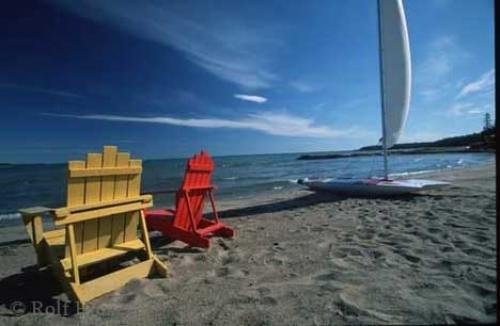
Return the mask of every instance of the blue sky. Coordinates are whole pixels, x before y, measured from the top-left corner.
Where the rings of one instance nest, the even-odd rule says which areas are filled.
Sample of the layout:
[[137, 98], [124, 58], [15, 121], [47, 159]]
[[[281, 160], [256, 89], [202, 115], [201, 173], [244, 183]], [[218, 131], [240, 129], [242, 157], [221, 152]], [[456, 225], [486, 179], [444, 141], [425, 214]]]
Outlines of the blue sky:
[[[2, 109], [0, 124], [0, 162], [58, 162], [81, 157], [87, 151], [100, 149], [102, 145], [114, 144], [141, 158], [186, 157], [203, 148], [215, 155], [219, 155], [352, 149], [376, 143], [381, 136], [378, 64], [376, 0], [333, 1], [302, 1], [292, 5], [287, 1], [96, 1], [24, 1], [19, 6], [0, 4], [2, 50], [0, 54], [0, 105]], [[494, 113], [494, 45], [493, 0], [406, 0], [405, 7], [409, 30], [413, 75], [412, 96], [407, 124], [401, 141], [427, 141], [481, 130], [484, 112]]]

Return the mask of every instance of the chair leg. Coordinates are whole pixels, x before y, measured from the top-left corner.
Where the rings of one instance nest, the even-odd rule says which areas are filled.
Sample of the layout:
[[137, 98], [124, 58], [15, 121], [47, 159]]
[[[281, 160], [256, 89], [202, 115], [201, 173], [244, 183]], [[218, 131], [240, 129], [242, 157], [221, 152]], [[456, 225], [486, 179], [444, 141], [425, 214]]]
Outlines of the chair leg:
[[197, 226], [195, 223], [194, 219], [191, 205], [188, 192], [186, 191], [184, 191], [184, 195], [186, 200], [188, 211], [190, 221], [192, 230], [194, 232], [198, 231], [197, 230]]
[[215, 201], [211, 190], [209, 190], [208, 194], [214, 216], [216, 223], [219, 223], [219, 219], [217, 209], [216, 211]]
[[142, 209], [140, 212], [140, 225], [143, 238], [143, 241], [146, 247], [147, 258], [151, 260], [153, 256], [150, 243], [148, 231], [145, 220], [144, 212]]
[[69, 224], [68, 226], [67, 224], [67, 234], [68, 232], [70, 250], [72, 266], [73, 274], [73, 282], [76, 284], [80, 284], [79, 270], [78, 267], [76, 256], [77, 256], [76, 251], [74, 228], [73, 224]]

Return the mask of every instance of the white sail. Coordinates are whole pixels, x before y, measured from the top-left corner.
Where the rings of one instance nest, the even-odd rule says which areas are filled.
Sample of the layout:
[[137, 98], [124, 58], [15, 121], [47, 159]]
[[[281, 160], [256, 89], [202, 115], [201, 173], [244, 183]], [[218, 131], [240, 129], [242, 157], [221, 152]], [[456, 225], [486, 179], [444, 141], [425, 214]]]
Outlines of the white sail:
[[411, 72], [408, 33], [402, 0], [379, 0], [379, 28], [382, 108], [384, 156], [384, 178], [354, 179], [336, 178], [318, 179], [312, 178], [300, 179], [298, 183], [303, 184], [316, 191], [328, 191], [344, 195], [377, 196], [390, 196], [414, 193], [421, 191], [440, 188], [450, 184], [445, 182], [430, 180], [392, 180], [388, 178], [387, 150], [397, 142], [404, 128], [409, 108], [411, 81]]
[[398, 140], [404, 128], [408, 113], [409, 108], [411, 85], [411, 64], [408, 33], [405, 15], [402, 0], [379, 0], [379, 22], [381, 66], [382, 107], [384, 128], [383, 127], [386, 148], [392, 147]]

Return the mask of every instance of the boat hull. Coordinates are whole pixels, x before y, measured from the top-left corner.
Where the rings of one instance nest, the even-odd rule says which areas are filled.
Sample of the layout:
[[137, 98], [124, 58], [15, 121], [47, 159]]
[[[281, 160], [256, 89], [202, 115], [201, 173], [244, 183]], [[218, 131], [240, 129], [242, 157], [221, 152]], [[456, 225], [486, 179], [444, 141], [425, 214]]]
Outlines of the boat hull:
[[450, 183], [440, 181], [416, 179], [400, 180], [366, 179], [307, 179], [300, 182], [312, 190], [319, 191], [325, 191], [339, 194], [363, 196], [389, 196], [410, 194], [440, 188], [449, 184]]

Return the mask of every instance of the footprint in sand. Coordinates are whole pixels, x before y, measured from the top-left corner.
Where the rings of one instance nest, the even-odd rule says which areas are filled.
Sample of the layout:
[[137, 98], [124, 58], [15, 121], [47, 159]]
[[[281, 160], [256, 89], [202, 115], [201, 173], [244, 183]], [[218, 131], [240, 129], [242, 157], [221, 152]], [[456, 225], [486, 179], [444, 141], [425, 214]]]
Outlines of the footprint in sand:
[[217, 243], [221, 248], [225, 250], [229, 250], [229, 247], [224, 240], [219, 238], [218, 240], [217, 238]]
[[493, 254], [490, 254], [478, 248], [476, 248], [472, 247], [472, 248], [461, 249], [463, 250], [461, 251], [470, 256], [487, 259], [493, 258], [496, 256], [492, 253]]
[[475, 293], [480, 297], [487, 297], [489, 296], [493, 298], [496, 298], [496, 292], [494, 287], [493, 287], [489, 289], [481, 285], [477, 284], [470, 284], [470, 287], [474, 293]]
[[440, 251], [443, 253], [452, 252], [456, 250], [451, 246], [447, 245], [446, 245], [440, 247]]
[[258, 290], [256, 291], [260, 294], [258, 295], [264, 296], [269, 295], [271, 293], [271, 289], [270, 289], [266, 287], [260, 287], [256, 289]]
[[397, 254], [401, 256], [411, 263], [419, 263], [421, 260], [422, 259], [418, 257], [410, 254], [406, 252], [407, 251], [401, 248], [397, 248], [393, 251]]
[[339, 252], [338, 256], [335, 252], [334, 255], [337, 258], [343, 258], [347, 256], [363, 256], [363, 254], [359, 249], [351, 247], [340, 247], [335, 250]]
[[239, 318], [240, 322], [235, 324], [244, 325], [269, 325], [270, 323], [271, 318], [270, 318], [269, 314], [263, 311], [256, 310], [254, 311], [249, 311], [242, 314]]
[[375, 231], [374, 230], [370, 228], [365, 228], [367, 229], [360, 230], [360, 234], [356, 236], [362, 240], [369, 240], [373, 239], [375, 235]]
[[483, 231], [479, 231], [472, 234], [472, 238], [476, 241], [475, 242], [480, 244], [487, 243], [489, 241], [489, 237], [486, 236]]
[[332, 256], [335, 258], [345, 258], [347, 255], [347, 253], [342, 250], [336, 249], [332, 251]]
[[422, 259], [419, 258], [419, 257], [408, 254], [402, 256], [404, 257], [404, 258], [410, 262], [411, 262], [415, 264], [415, 263], [419, 263]]
[[146, 298], [153, 298], [166, 295], [164, 289], [160, 287], [157, 283], [150, 280], [140, 279], [133, 279], [117, 292], [110, 294], [112, 298], [111, 301], [112, 302], [123, 304], [130, 304], [142, 301]]
[[374, 258], [376, 260], [382, 257], [382, 258], [386, 255], [382, 252], [377, 250], [370, 250], [369, 253], [370, 257]]
[[437, 217], [436, 214], [431, 211], [426, 211], [424, 214], [424, 216], [425, 218], [430, 220], [434, 220], [438, 219], [438, 215]]
[[277, 242], [273, 243], [273, 244], [271, 248], [271, 250], [276, 252], [280, 251], [284, 251], [285, 249], [285, 247], [281, 244]]
[[432, 234], [435, 234], [441, 232], [441, 230], [437, 228], [432, 227], [428, 227], [430, 228], [427, 228], [427, 231]]
[[435, 269], [440, 270], [440, 271], [445, 270], [449, 272], [453, 270], [453, 265], [454, 265], [452, 261], [446, 259], [442, 259], [435, 264]]
[[313, 278], [314, 280], [321, 281], [332, 281], [337, 280], [341, 277], [341, 273], [340, 273], [337, 271], [333, 271], [325, 274], [321, 274], [314, 277]]
[[249, 274], [249, 272], [247, 271], [232, 267], [228, 266], [226, 266], [217, 269], [209, 273], [208, 276], [222, 277], [222, 278], [226, 277], [239, 278], [243, 278]]
[[259, 295], [259, 303], [263, 305], [270, 306], [274, 306], [278, 304], [278, 300], [272, 295], [272, 290], [266, 287], [258, 287], [257, 291]]

